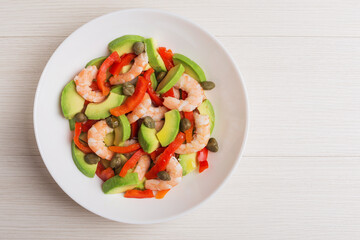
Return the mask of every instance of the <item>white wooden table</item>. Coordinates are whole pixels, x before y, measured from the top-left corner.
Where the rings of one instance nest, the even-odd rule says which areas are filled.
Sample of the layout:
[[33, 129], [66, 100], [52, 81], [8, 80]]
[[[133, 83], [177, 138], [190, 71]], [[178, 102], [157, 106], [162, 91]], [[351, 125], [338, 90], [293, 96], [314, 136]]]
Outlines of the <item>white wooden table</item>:
[[[0, 147], [0, 239], [208, 239], [300, 240], [307, 239], [360, 239], [360, 2], [356, 0], [241, 0], [126, 1], [122, 0], [106, 1], [44, 1], [40, 0], [22, 1], [0, 0]], [[215, 197], [196, 210], [178, 219], [162, 224], [139, 226], [122, 224], [104, 219], [85, 210], [70, 199], [57, 185], [47, 171], [39, 155], [33, 133], [32, 111], [34, 94], [42, 69], [55, 49], [72, 31], [93, 18], [112, 11], [136, 7], [147, 7], [160, 9], [181, 15], [199, 24], [216, 36], [231, 52], [244, 76], [249, 94], [251, 116], [249, 137], [244, 156], [234, 175]]]

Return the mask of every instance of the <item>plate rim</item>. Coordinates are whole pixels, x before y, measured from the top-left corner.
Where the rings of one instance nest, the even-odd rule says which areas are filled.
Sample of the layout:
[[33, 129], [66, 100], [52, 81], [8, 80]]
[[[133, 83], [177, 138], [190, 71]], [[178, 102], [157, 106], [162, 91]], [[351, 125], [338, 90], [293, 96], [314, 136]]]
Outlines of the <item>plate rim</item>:
[[[130, 224], [151, 224], [169, 221], [182, 216], [187, 213], [197, 208], [205, 203], [213, 197], [227, 182], [232, 175], [239, 164], [245, 148], [248, 136], [250, 114], [248, 93], [245, 84], [243, 76], [231, 55], [218, 39], [198, 24], [181, 16], [174, 13], [162, 10], [149, 8], [128, 8], [101, 15], [83, 24], [66, 37], [57, 47], [48, 60], [41, 74], [37, 85], [34, 99], [33, 114], [33, 124], [35, 139], [41, 158], [47, 169], [53, 179], [63, 192], [79, 205], [89, 211], [106, 219], [118, 222]], [[43, 81], [44, 83], [44, 75], [52, 59], [64, 43], [68, 41], [69, 38], [85, 26], [102, 18], [123, 13], [124, 12], [136, 12], [138, 11], [146, 11], [166, 15], [170, 17], [177, 18], [191, 25], [192, 25], [212, 39], [229, 58], [237, 74], [240, 78], [240, 83], [244, 91], [245, 109], [244, 133], [243, 142], [236, 155], [237, 155], [235, 163], [230, 171], [217, 188], [207, 197], [202, 201], [196, 204], [182, 212], [165, 218], [148, 221], [117, 220], [104, 215], [100, 212], [89, 208], [75, 199], [70, 195], [54, 177], [43, 157], [43, 149], [39, 139], [37, 128], [38, 128], [36, 116], [39, 94], [41, 87]]]

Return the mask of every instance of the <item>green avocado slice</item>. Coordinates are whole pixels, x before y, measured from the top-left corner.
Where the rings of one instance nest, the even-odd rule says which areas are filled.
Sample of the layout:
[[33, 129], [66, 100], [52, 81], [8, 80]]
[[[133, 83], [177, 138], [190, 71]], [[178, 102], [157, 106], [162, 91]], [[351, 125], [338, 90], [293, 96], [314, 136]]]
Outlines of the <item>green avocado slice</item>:
[[108, 48], [110, 51], [111, 52], [117, 51], [119, 55], [120, 56], [121, 56], [126, 53], [132, 53], [133, 51], [133, 49], [132, 48], [134, 43], [138, 42], [142, 42], [144, 41], [144, 37], [136, 35], [124, 35], [124, 36], [117, 38], [112, 41], [108, 44]]
[[138, 174], [133, 172], [131, 173], [127, 173], [125, 177], [121, 177], [117, 175], [109, 179], [105, 182], [103, 183], [102, 188], [103, 192], [106, 194], [114, 194], [121, 193], [134, 188], [138, 186], [139, 184]]
[[211, 103], [207, 98], [206, 100], [204, 100], [202, 104], [197, 108], [201, 115], [208, 115], [210, 120], [210, 132], [211, 134], [214, 128], [215, 122], [215, 112]]
[[179, 126], [181, 117], [179, 111], [174, 109], [166, 113], [165, 114], [165, 122], [163, 127], [156, 135], [161, 145], [164, 147], [168, 146], [170, 143], [174, 141], [179, 131]]
[[156, 41], [152, 38], [148, 38], [150, 39], [145, 39], [144, 42], [146, 47], [146, 51], [148, 56], [150, 66], [157, 72], [164, 71], [166, 72], [167, 70], [163, 61], [161, 57], [157, 51], [157, 46]]
[[159, 146], [160, 145], [158, 140], [156, 136], [156, 131], [157, 130], [146, 127], [143, 123], [140, 128], [138, 138], [139, 136], [139, 142], [143, 150], [148, 153], [151, 153], [156, 150]]
[[103, 119], [108, 117], [111, 115], [110, 110], [111, 109], [121, 105], [125, 98], [125, 96], [124, 95], [120, 95], [116, 93], [112, 92], [110, 92], [109, 97], [108, 95], [107, 99], [100, 103], [89, 103], [85, 111], [85, 115], [89, 118], [87, 119], [96, 120]]
[[126, 115], [122, 115], [118, 117], [119, 123], [119, 127], [115, 128], [114, 131], [115, 135], [114, 144], [116, 146], [120, 146], [121, 143], [129, 139], [131, 134], [131, 129], [130, 124]]
[[185, 69], [182, 64], [179, 64], [169, 70], [165, 77], [160, 83], [157, 88], [156, 92], [160, 94], [163, 94], [170, 90], [179, 80], [183, 73], [184, 73]]
[[183, 176], [184, 176], [193, 171], [196, 167], [196, 159], [197, 153], [193, 153], [189, 154], [185, 154], [179, 155], [179, 162], [181, 165], [183, 169]]
[[183, 65], [185, 69], [185, 73], [186, 73], [195, 79], [199, 82], [203, 82], [206, 81], [206, 77], [204, 72], [200, 66], [190, 59], [185, 56], [177, 53], [173, 55], [173, 61], [175, 65], [181, 64]]
[[66, 86], [65, 86], [62, 92], [61, 97], [61, 106], [63, 114], [66, 119], [72, 119], [76, 113], [80, 112], [83, 108], [85, 100], [77, 93], [75, 83], [72, 79]]
[[99, 69], [101, 65], [107, 57], [106, 56], [102, 57], [96, 58], [90, 61], [86, 64], [85, 68], [89, 66], [96, 66], [97, 68], [98, 69]]
[[84, 159], [85, 153], [78, 149], [75, 144], [73, 140], [72, 142], [71, 148], [72, 150], [72, 154], [73, 160], [78, 169], [86, 176], [92, 178], [94, 177], [97, 167], [97, 164], [90, 164], [86, 163]]

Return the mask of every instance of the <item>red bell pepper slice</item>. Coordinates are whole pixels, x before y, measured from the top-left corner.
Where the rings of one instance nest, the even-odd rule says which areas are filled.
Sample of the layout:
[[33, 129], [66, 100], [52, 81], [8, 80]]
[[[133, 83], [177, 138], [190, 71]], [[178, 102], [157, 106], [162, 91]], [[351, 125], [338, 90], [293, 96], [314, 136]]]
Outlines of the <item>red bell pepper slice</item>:
[[90, 86], [90, 88], [94, 91], [99, 91], [99, 90], [98, 86], [97, 81], [93, 81]]
[[148, 80], [149, 84], [147, 88], [147, 91], [152, 101], [158, 106], [162, 106], [163, 104], [163, 99], [157, 95], [152, 86], [152, 83], [150, 78], [152, 73], [154, 73], [154, 69], [152, 68], [151, 68], [147, 70], [143, 75], [146, 80]]
[[166, 190], [158, 191], [155, 196], [156, 199], [163, 199], [168, 192], [169, 191], [171, 190], [169, 189]]
[[207, 159], [208, 155], [208, 150], [206, 147], [204, 148], [197, 153], [197, 159], [199, 163], [199, 173], [203, 172], [204, 170], [208, 168], [208, 163]]
[[162, 153], [163, 153], [166, 148], [164, 147], [160, 147], [158, 148], [150, 154], [150, 156], [153, 162], [154, 161], [155, 163], [156, 158]]
[[75, 144], [79, 149], [85, 153], [91, 153], [93, 152], [89, 147], [85, 146], [80, 142], [79, 137], [81, 133], [82, 124], [80, 122], [76, 122], [75, 124], [74, 137], [73, 139]]
[[169, 70], [173, 67], [174, 67], [173, 59], [173, 55], [174, 55], [171, 49], [168, 49], [168, 50], [164, 47], [159, 47], [158, 49], [158, 53], [159, 53], [167, 69], [168, 70]]
[[137, 122], [133, 122], [131, 125], [131, 138], [136, 138], [138, 134], [138, 122], [136, 121]]
[[127, 98], [123, 104], [117, 107], [110, 110], [111, 114], [115, 116], [119, 116], [127, 113], [135, 109], [136, 106], [140, 104], [143, 99], [147, 89], [148, 84], [149, 84], [147, 80], [143, 77], [139, 75], [138, 80], [138, 81], [136, 85], [135, 91], [133, 95]]
[[109, 150], [117, 153], [129, 153], [137, 150], [141, 148], [140, 144], [138, 143], [136, 143], [125, 147], [121, 146], [111, 146], [110, 145]]
[[82, 123], [81, 127], [81, 131], [84, 132], [88, 132], [88, 130], [99, 120], [88, 120], [84, 123]]
[[120, 59], [120, 58], [117, 52], [115, 51], [103, 62], [99, 69], [96, 77], [99, 90], [101, 91], [104, 96], [108, 95], [110, 91], [110, 86], [109, 88], [106, 84], [105, 86], [106, 78], [106, 73], [107, 69], [109, 69], [113, 63], [119, 61]]
[[188, 119], [190, 121], [191, 125], [191, 127], [187, 130], [184, 132], [186, 136], [186, 142], [188, 143], [192, 141], [193, 139], [194, 120], [193, 112], [183, 112], [184, 118]]
[[182, 90], [181, 95], [182, 100], [185, 100], [186, 99], [188, 95], [187, 92], [183, 91]]
[[162, 93], [162, 97], [171, 97], [175, 98], [175, 92], [174, 88], [171, 88], [170, 90], [163, 94]]
[[141, 149], [138, 150], [138, 151], [134, 153], [130, 159], [125, 163], [119, 174], [119, 176], [123, 177], [127, 174], [128, 170], [134, 167], [142, 155], [147, 154]]
[[105, 168], [101, 162], [98, 162], [96, 171], [96, 175], [100, 178], [100, 176], [102, 171], [106, 169]]
[[131, 62], [137, 55], [133, 53], [128, 53], [126, 54], [125, 54], [120, 57], [120, 61], [116, 62], [110, 67], [109, 72], [113, 75], [118, 75], [121, 71], [123, 67], [131, 63]]
[[111, 178], [115, 176], [114, 170], [110, 167], [107, 168], [101, 171], [99, 175], [98, 174], [99, 179], [100, 177], [104, 182]]
[[152, 179], [157, 178], [157, 173], [165, 170], [170, 160], [170, 159], [175, 152], [181, 145], [185, 140], [185, 134], [181, 132], [180, 132], [175, 139], [164, 151], [160, 156], [156, 162], [156, 164], [151, 168], [149, 172], [146, 173], [146, 178], [148, 179]]
[[154, 196], [153, 191], [148, 189], [146, 190], [139, 190], [133, 189], [135, 190], [129, 190], [125, 192], [124, 197], [127, 198], [153, 198]]

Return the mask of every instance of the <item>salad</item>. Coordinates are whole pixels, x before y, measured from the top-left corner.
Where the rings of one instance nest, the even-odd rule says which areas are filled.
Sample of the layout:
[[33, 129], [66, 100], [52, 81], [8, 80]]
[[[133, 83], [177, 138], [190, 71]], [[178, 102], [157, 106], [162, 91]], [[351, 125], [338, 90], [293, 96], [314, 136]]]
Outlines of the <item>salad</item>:
[[126, 35], [111, 41], [108, 45], [110, 55], [93, 59], [64, 87], [61, 96], [61, 106], [64, 117], [69, 120], [70, 128], [73, 133], [71, 148], [73, 160], [78, 169], [86, 176], [92, 178], [96, 175], [103, 180], [102, 189], [105, 194], [125, 193], [124, 198], [163, 198], [170, 189], [179, 184], [184, 176], [196, 170], [200, 173], [208, 168], [208, 151], [218, 152], [218, 142], [210, 137], [215, 123], [215, 115], [212, 105], [205, 95], [205, 91], [213, 89], [216, 84], [206, 80], [204, 72], [199, 65], [187, 57], [164, 47], [158, 47], [154, 39], [135, 35]]

